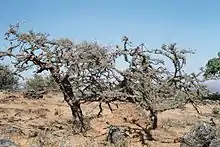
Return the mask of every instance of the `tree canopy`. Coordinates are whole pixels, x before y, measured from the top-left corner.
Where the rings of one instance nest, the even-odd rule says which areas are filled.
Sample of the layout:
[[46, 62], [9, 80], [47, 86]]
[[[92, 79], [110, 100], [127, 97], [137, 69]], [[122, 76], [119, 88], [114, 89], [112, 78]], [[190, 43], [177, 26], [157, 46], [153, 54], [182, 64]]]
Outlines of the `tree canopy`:
[[[91, 102], [96, 101], [100, 103], [100, 114], [102, 110], [102, 103], [107, 103], [111, 110], [111, 103], [117, 101], [129, 102], [141, 107], [145, 110], [149, 110], [154, 120], [152, 128], [156, 128], [157, 120], [157, 113], [184, 105], [190, 101], [196, 109], [195, 101], [208, 93], [206, 87], [201, 84], [199, 77], [201, 73], [185, 73], [183, 69], [186, 64], [186, 58], [188, 54], [195, 53], [191, 50], [179, 48], [176, 44], [163, 45], [157, 49], [148, 49], [143, 43], [139, 45], [133, 45], [129, 38], [123, 36], [122, 44], [115, 47], [109, 47], [101, 45], [95, 42], [89, 42], [75, 43], [69, 39], [65, 38], [57, 39], [49, 39], [48, 34], [42, 33], [37, 33], [32, 30], [28, 32], [20, 32], [20, 25], [11, 25], [5, 35], [5, 39], [10, 42], [10, 46], [0, 53], [0, 58], [7, 57], [12, 57], [12, 63], [16, 68], [18, 73], [27, 70], [31, 67], [35, 67], [36, 73], [40, 73], [44, 71], [49, 71], [63, 93], [64, 99], [70, 106], [74, 119], [81, 122], [81, 129], [84, 129], [83, 114], [80, 105], [85, 102]], [[116, 67], [116, 60], [123, 57], [120, 61], [128, 64], [125, 70]], [[173, 71], [167, 70], [164, 58], [170, 60], [173, 67]]]
[[215, 78], [219, 79], [220, 77], [220, 51], [217, 55], [217, 57], [211, 59], [207, 62], [205, 72], [204, 74], [205, 78], [210, 79], [217, 79]]

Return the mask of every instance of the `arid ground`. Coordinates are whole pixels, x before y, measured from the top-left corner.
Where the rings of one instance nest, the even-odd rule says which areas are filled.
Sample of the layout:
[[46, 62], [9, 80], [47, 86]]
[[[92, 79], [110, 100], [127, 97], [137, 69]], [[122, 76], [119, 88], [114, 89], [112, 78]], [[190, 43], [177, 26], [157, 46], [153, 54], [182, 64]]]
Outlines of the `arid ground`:
[[[138, 130], [141, 126], [145, 127], [149, 116], [133, 105], [119, 103], [118, 108], [112, 104], [113, 112], [110, 111], [107, 106], [104, 106], [104, 110], [102, 116], [98, 118], [96, 116], [99, 110], [97, 103], [83, 104], [83, 110], [86, 116], [90, 117], [90, 123], [91, 127], [85, 135], [81, 134], [75, 135], [72, 133], [71, 118], [71, 114], [69, 108], [63, 100], [62, 94], [51, 94], [45, 95], [43, 99], [35, 100], [26, 99], [19, 93], [4, 93], [0, 92], [0, 128], [1, 138], [9, 138], [22, 147], [34, 147], [41, 146], [50, 147], [54, 146], [71, 147], [100, 147], [105, 146], [105, 142], [108, 124], [117, 125], [129, 126]], [[186, 108], [170, 110], [159, 114], [159, 128], [151, 132], [154, 139], [153, 141], [147, 141], [145, 146], [160, 147], [176, 147], [181, 146], [177, 139], [180, 137], [186, 132], [190, 130], [192, 126], [200, 121], [208, 120], [213, 117], [218, 126], [219, 122], [218, 117], [212, 114], [212, 110], [215, 105], [207, 105], [199, 106], [199, 110], [203, 113], [199, 115], [190, 104], [185, 107]], [[141, 147], [142, 145], [139, 136], [135, 137], [135, 134], [129, 134], [128, 138], [127, 145], [131, 147]], [[140, 126], [136, 125], [131, 123], [134, 122]]]

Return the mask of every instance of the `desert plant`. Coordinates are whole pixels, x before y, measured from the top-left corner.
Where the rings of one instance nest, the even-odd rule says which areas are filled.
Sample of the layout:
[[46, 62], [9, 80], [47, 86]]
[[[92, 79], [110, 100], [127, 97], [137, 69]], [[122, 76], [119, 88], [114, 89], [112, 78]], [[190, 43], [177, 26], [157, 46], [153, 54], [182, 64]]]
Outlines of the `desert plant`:
[[[152, 123], [151, 129], [157, 128], [157, 113], [182, 106], [189, 102], [196, 108], [194, 99], [203, 97], [208, 91], [198, 78], [199, 74], [194, 73], [190, 74], [185, 73], [183, 69], [186, 64], [186, 55], [194, 52], [179, 48], [174, 44], [164, 45], [159, 49], [148, 50], [143, 44], [137, 46], [133, 46], [127, 37], [122, 38], [123, 44], [114, 48], [103, 46], [94, 42], [84, 42], [76, 44], [68, 39], [49, 40], [47, 34], [39, 33], [31, 31], [25, 33], [19, 32], [20, 24], [15, 25], [11, 25], [8, 31], [5, 35], [5, 39], [10, 42], [10, 46], [4, 51], [0, 51], [0, 57], [9, 57], [13, 58], [13, 63], [19, 72], [25, 71], [32, 67], [37, 67], [36, 73], [41, 73], [44, 71], [49, 71], [54, 80], [58, 85], [64, 96], [64, 100], [67, 102], [71, 109], [74, 120], [80, 122], [80, 131], [85, 130], [84, 121], [84, 117], [81, 108], [81, 104], [85, 102], [91, 102], [96, 101], [100, 102], [100, 110], [102, 110], [102, 103], [107, 103], [111, 110], [111, 102], [117, 101], [130, 102], [142, 107], [145, 110], [149, 110]], [[122, 70], [116, 67], [117, 59], [121, 59], [122, 56], [123, 58], [120, 62], [125, 62], [127, 66], [126, 70]], [[161, 59], [165, 58], [171, 61], [174, 71], [167, 70], [165, 62]], [[158, 58], [152, 58], [156, 56]]]
[[103, 77], [108, 77], [109, 73], [108, 67], [112, 64], [109, 58], [107, 58], [107, 50], [108, 48], [100, 46], [99, 44], [91, 42], [85, 42], [78, 44], [74, 44], [71, 40], [67, 39], [49, 40], [48, 38], [48, 34], [40, 33], [35, 33], [34, 31], [30, 31], [26, 33], [19, 32], [19, 28], [20, 24], [11, 25], [5, 35], [5, 40], [10, 41], [10, 47], [3, 51], [0, 52], [0, 57], [11, 57], [14, 65], [17, 70], [17, 73], [20, 73], [29, 69], [32, 67], [36, 67], [37, 69], [36, 73], [41, 73], [44, 71], [49, 71], [63, 93], [64, 99], [68, 104], [71, 108], [72, 114], [75, 120], [81, 123], [80, 131], [83, 131], [84, 127], [83, 119], [83, 115], [80, 104], [80, 99], [87, 99], [93, 95], [89, 94], [94, 91], [97, 92], [104, 90], [105, 86], [109, 85]]
[[36, 74], [32, 77], [27, 79], [26, 84], [27, 91], [28, 90], [30, 90], [41, 91], [45, 89], [46, 89], [46, 84], [43, 76], [41, 75]]
[[[152, 123], [152, 129], [157, 128], [157, 113], [160, 112], [179, 107], [181, 107], [187, 103], [192, 103], [195, 108], [197, 112], [199, 112], [196, 106], [195, 99], [199, 99], [203, 96], [208, 94], [209, 92], [206, 87], [202, 83], [203, 80], [200, 80], [199, 77], [203, 72], [203, 71], [197, 74], [194, 73], [188, 74], [184, 72], [184, 67], [186, 64], [186, 55], [194, 53], [192, 50], [189, 50], [178, 48], [176, 44], [164, 45], [159, 49], [155, 49], [151, 50], [147, 49], [144, 44], [137, 46], [132, 47], [132, 44], [127, 37], [123, 38], [124, 45], [121, 47], [117, 47], [117, 52], [116, 50], [115, 56], [124, 56], [124, 61], [128, 63], [128, 67], [125, 71], [121, 71], [117, 70], [121, 76], [121, 80], [117, 86], [117, 90], [112, 95], [116, 94], [127, 97], [126, 99], [141, 106], [144, 109], [150, 111], [150, 116]], [[173, 67], [173, 71], [168, 70], [166, 67], [166, 58], [172, 63]], [[152, 58], [156, 56], [158, 58]]]
[[31, 90], [40, 91], [45, 90], [49, 92], [54, 92], [58, 91], [59, 87], [57, 83], [56, 83], [51, 75], [46, 75], [46, 76], [35, 74], [34, 76], [27, 79], [26, 82], [26, 88], [27, 90]]
[[11, 90], [17, 88], [18, 84], [18, 77], [11, 71], [13, 70], [10, 70], [9, 66], [5, 65], [1, 65], [0, 63], [0, 90], [8, 90], [6, 89]]
[[220, 51], [217, 55], [217, 57], [211, 59], [207, 62], [205, 71], [204, 75], [206, 79], [218, 79], [220, 76]]

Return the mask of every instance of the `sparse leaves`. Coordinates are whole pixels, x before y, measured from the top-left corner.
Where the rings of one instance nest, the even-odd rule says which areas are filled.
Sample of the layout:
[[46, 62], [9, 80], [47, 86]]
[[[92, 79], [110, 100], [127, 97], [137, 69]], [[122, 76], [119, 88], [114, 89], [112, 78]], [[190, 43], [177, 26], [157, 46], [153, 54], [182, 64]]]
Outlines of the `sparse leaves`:
[[[83, 102], [100, 101], [100, 110], [102, 102], [108, 103], [109, 107], [111, 102], [116, 101], [121, 101], [134, 103], [141, 106], [144, 110], [150, 110], [152, 119], [157, 121], [157, 112], [168, 110], [174, 108], [169, 104], [177, 103], [174, 107], [178, 107], [190, 102], [194, 104], [194, 99], [203, 96], [206, 92], [204, 87], [196, 74], [186, 74], [183, 69], [186, 64], [186, 55], [194, 52], [192, 51], [179, 48], [175, 44], [165, 45], [158, 49], [148, 50], [143, 43], [137, 46], [133, 46], [128, 37], [122, 37], [123, 46], [118, 46], [114, 49], [103, 46], [95, 42], [89, 42], [75, 43], [68, 39], [49, 40], [47, 34], [37, 33], [30, 31], [22, 34], [17, 26], [12, 26], [6, 34], [6, 40], [10, 41], [11, 45], [6, 51], [0, 53], [0, 57], [9, 56], [13, 57], [13, 63], [19, 71], [23, 71], [30, 67], [37, 67], [37, 74], [46, 70], [50, 72], [55, 81], [63, 92], [65, 101], [69, 104], [73, 116], [80, 121], [83, 129], [83, 114], [80, 105]], [[125, 70], [117, 69], [115, 60], [122, 56], [125, 58], [120, 62], [125, 62], [129, 65]], [[174, 71], [167, 70], [166, 63], [163, 59], [164, 57], [172, 62]], [[155, 129], [155, 121], [153, 128]]]
[[220, 51], [218, 54], [218, 57], [210, 59], [207, 63], [206, 65], [205, 74], [204, 73], [205, 78], [210, 79], [216, 79], [217, 77], [217, 80], [220, 76]]

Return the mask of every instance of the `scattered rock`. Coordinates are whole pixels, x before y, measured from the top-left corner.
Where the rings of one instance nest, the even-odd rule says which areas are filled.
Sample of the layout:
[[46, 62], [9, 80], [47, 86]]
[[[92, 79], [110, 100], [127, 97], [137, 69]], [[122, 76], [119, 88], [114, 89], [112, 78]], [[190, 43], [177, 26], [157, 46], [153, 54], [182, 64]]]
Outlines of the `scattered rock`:
[[220, 139], [213, 139], [210, 144], [209, 147], [220, 147]]
[[116, 144], [120, 142], [123, 142], [125, 140], [126, 136], [125, 132], [120, 128], [119, 127], [110, 125], [108, 132], [107, 139], [108, 142], [112, 144]]
[[5, 134], [11, 134], [9, 135], [14, 134], [21, 135], [25, 135], [25, 134], [22, 130], [22, 129], [15, 126], [8, 125], [6, 124], [2, 124], [0, 127], [0, 133]]
[[209, 147], [209, 146], [214, 138], [216, 137], [216, 130], [215, 126], [210, 123], [208, 123], [204, 122], [204, 123], [199, 124], [194, 127], [190, 132], [185, 134], [180, 140], [181, 144], [180, 143], [180, 147]]
[[14, 133], [23, 134], [21, 129], [13, 126], [7, 126], [4, 131], [6, 133], [10, 133], [8, 134]]
[[18, 147], [14, 142], [8, 139], [0, 139], [0, 147]]

